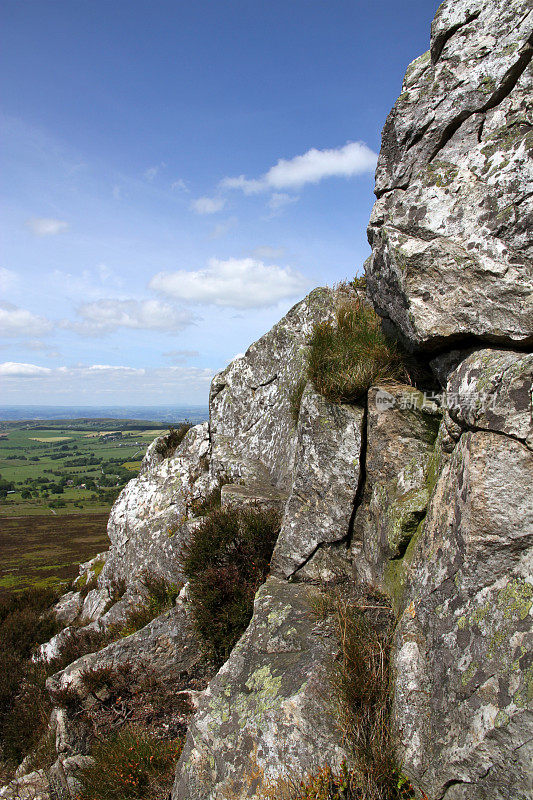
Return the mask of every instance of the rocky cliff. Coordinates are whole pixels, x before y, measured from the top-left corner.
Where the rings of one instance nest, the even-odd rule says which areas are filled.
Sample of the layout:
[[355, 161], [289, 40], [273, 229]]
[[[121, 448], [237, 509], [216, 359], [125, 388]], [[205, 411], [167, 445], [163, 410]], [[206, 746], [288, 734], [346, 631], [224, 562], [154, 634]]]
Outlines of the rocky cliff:
[[[392, 646], [392, 721], [397, 762], [419, 798], [455, 800], [524, 800], [533, 793], [532, 635], [533, 446], [531, 394], [533, 366], [532, 272], [528, 221], [531, 203], [531, 12], [528, 0], [445, 0], [431, 25], [431, 49], [408, 66], [401, 95], [386, 121], [376, 177], [376, 201], [368, 231], [373, 253], [366, 266], [368, 297], [385, 324], [426, 370], [424, 385], [373, 385], [358, 404], [331, 404], [305, 381], [309, 337], [315, 324], [334, 320], [339, 293], [317, 289], [212, 381], [209, 423], [192, 429], [173, 455], [162, 457], [155, 443], [148, 451], [139, 477], [131, 481], [113, 508], [109, 523], [110, 550], [102, 561], [86, 566], [83, 579], [98, 572], [98, 585], [84, 596], [66, 595], [58, 610], [71, 625], [43, 650], [48, 657], [86, 629], [102, 631], [123, 619], [142, 593], [141, 578], [147, 572], [180, 583], [180, 549], [200, 523], [194, 508], [222, 484], [222, 505], [229, 508], [249, 503], [279, 508], [283, 519], [268, 578], [256, 595], [252, 621], [226, 661], [204, 690], [191, 689], [200, 658], [185, 588], [174, 607], [137, 632], [75, 662], [51, 679], [51, 691], [74, 689], [87, 702], [79, 677], [88, 663], [115, 668], [128, 659], [149, 661], [161, 678], [193, 703], [171, 800], [272, 797], [267, 788], [329, 765], [334, 769], [353, 762], [353, 753], [335, 722], [327, 685], [341, 646], [331, 619], [311, 612], [324, 587], [370, 588], [388, 598], [395, 614]], [[62, 798], [74, 791], [71, 766], [89, 753], [83, 731], [62, 706], [51, 716], [58, 758], [50, 773], [31, 773], [1, 793], [13, 798], [31, 785], [48, 797], [50, 779]]]

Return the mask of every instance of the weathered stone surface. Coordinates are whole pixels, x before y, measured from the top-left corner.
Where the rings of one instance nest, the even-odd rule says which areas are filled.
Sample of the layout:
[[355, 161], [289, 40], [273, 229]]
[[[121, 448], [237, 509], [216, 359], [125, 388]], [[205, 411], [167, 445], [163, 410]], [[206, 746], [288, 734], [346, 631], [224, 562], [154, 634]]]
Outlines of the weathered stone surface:
[[505, 800], [532, 796], [531, 745], [533, 738], [533, 716], [531, 712], [533, 564], [533, 507], [530, 500], [533, 481], [533, 457], [522, 443], [492, 432], [464, 433], [438, 478], [424, 526], [410, 542], [403, 560], [397, 563], [402, 613], [397, 629], [395, 647], [395, 711], [403, 769], [431, 797]]
[[272, 486], [268, 485], [259, 485], [247, 486], [229, 484], [222, 486], [221, 493], [221, 504], [222, 508], [234, 506], [250, 506], [268, 509], [282, 510], [287, 500], [288, 495]]
[[303, 394], [298, 421], [296, 455], [292, 489], [286, 508], [281, 530], [272, 561], [272, 572], [287, 577], [291, 576], [323, 545], [344, 540], [348, 537], [352, 511], [360, 474], [361, 434], [364, 412], [361, 407], [333, 405], [316, 393], [309, 383]]
[[352, 549], [355, 557], [356, 573], [359, 579], [372, 582], [380, 580], [388, 560], [399, 558], [403, 554], [420, 521], [424, 518], [429, 498], [429, 480], [430, 464], [440, 420], [439, 408], [413, 387], [395, 384], [384, 387], [373, 387], [369, 390], [366, 429], [365, 480], [364, 490], [354, 519]]
[[78, 755], [66, 757], [60, 756], [52, 766], [49, 771], [49, 781], [53, 794], [54, 800], [65, 800], [70, 797], [74, 800], [80, 796], [81, 785], [77, 776], [80, 769], [90, 766], [95, 761], [89, 756]]
[[532, 16], [529, 0], [446, 0], [439, 8], [432, 27], [431, 51], [416, 59], [407, 69], [401, 94], [385, 124], [376, 176], [377, 200], [370, 219], [369, 237], [373, 250], [367, 273], [370, 294], [377, 310], [397, 328], [413, 348], [434, 348], [471, 334], [495, 342], [532, 342], [533, 326], [531, 242], [528, 232], [531, 227], [531, 108], [532, 84], [530, 72]]
[[335, 305], [335, 293], [327, 289], [316, 289], [302, 301], [292, 308], [284, 318], [249, 348], [244, 356], [235, 360], [213, 379], [210, 400], [210, 431], [212, 446], [212, 468], [216, 474], [226, 475], [236, 481], [243, 479], [246, 484], [272, 484], [285, 491], [291, 477], [296, 441], [296, 432], [290, 409], [290, 397], [305, 371], [307, 342], [315, 322], [332, 318]]
[[147, 660], [155, 671], [169, 678], [191, 668], [201, 657], [197, 638], [191, 626], [186, 603], [179, 601], [172, 609], [156, 618], [137, 632], [110, 644], [97, 652], [85, 656], [75, 661], [60, 672], [48, 679], [47, 686], [52, 691], [71, 686], [79, 687], [80, 676], [84, 671], [104, 666], [112, 666], [124, 663], [136, 664], [141, 660]]
[[310, 587], [303, 584], [290, 584], [271, 576], [257, 594], [252, 622], [225, 664], [210, 684], [190, 725], [184, 750], [178, 766], [176, 781], [172, 795], [173, 800], [212, 800], [223, 797], [251, 798], [258, 795], [262, 780], [274, 781], [279, 777], [301, 776], [318, 765], [329, 763], [336, 768], [346, 756], [334, 720], [328, 708], [327, 670], [336, 651], [335, 641], [326, 624], [315, 622], [309, 604]]
[[75, 621], [79, 616], [81, 612], [83, 604], [83, 599], [79, 592], [71, 591], [62, 596], [53, 609], [53, 612], [58, 622], [64, 625], [68, 625]]
[[532, 444], [532, 407], [533, 355], [504, 350], [489, 350], [485, 349], [476, 351], [463, 360], [449, 377], [447, 385], [447, 403], [452, 419], [464, 428], [490, 430], [512, 436]]
[[175, 583], [180, 577], [178, 558], [181, 544], [188, 535], [191, 523], [189, 517], [191, 501], [207, 493], [214, 485], [209, 475], [205, 461], [209, 448], [208, 423], [192, 427], [175, 453], [169, 458], [160, 460], [152, 444], [139, 476], [128, 483], [113, 506], [108, 525], [108, 533], [111, 544], [99, 582], [100, 589], [112, 587], [115, 582], [125, 580], [128, 584], [138, 580], [145, 570]]
[[30, 773], [9, 783], [8, 785], [0, 789], [0, 797], [9, 800], [50, 800], [49, 783], [47, 775], [44, 770], [39, 770]]
[[[144, 664], [150, 669], [150, 675], [177, 685], [186, 673], [193, 669], [201, 660], [202, 654], [198, 639], [191, 624], [188, 605], [183, 595], [172, 609], [156, 618], [142, 629], [95, 652], [82, 657], [48, 679], [47, 687], [53, 697], [60, 689], [71, 688], [84, 701], [89, 693], [81, 681], [83, 673], [104, 667], [113, 669], [126, 665], [136, 668]], [[78, 715], [72, 716], [65, 708], [55, 708], [53, 722], [55, 730], [57, 753], [63, 755], [86, 754], [90, 745], [92, 732], [83, 718]]]

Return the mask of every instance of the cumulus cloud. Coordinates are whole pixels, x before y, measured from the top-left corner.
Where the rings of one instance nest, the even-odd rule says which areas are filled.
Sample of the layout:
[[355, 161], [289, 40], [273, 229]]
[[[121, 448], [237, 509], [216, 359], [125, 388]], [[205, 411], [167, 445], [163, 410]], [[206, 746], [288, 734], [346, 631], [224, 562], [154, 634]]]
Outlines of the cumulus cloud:
[[290, 159], [281, 159], [261, 177], [257, 179], [249, 179], [243, 176], [224, 178], [220, 185], [225, 189], [239, 189], [249, 195], [267, 191], [276, 191], [298, 189], [309, 183], [316, 183], [329, 177], [350, 177], [375, 170], [378, 155], [362, 142], [349, 142], [342, 147], [322, 150], [312, 148], [303, 154]]
[[106, 365], [96, 364], [91, 366], [87, 368], [92, 371], [125, 371], [131, 373], [141, 374], [145, 374], [145, 369], [141, 368], [133, 368], [128, 366], [116, 365]]
[[114, 331], [120, 328], [169, 332], [177, 332], [182, 330], [193, 322], [193, 317], [190, 311], [177, 308], [173, 304], [162, 302], [156, 299], [140, 301], [131, 299], [124, 300], [116, 299], [103, 299], [81, 305], [76, 311], [81, 320], [73, 323], [69, 322], [65, 323], [65, 327], [73, 329], [82, 334], [89, 335], [100, 335]]
[[102, 405], [111, 404], [149, 404], [206, 403], [210, 384], [215, 372], [211, 369], [180, 366], [154, 368], [141, 368], [100, 364], [70, 366], [51, 369], [30, 364], [18, 364], [7, 362], [0, 365], [0, 377], [2, 381], [2, 396], [4, 402], [27, 403], [29, 396], [37, 396], [42, 404], [47, 402], [82, 405], [92, 405], [97, 397]]
[[5, 362], [0, 364], [0, 375], [7, 377], [31, 377], [50, 374], [52, 371], [51, 369], [27, 363]]
[[53, 326], [49, 320], [41, 316], [36, 315], [29, 311], [6, 303], [0, 303], [0, 336], [13, 337], [38, 337], [51, 331]]
[[219, 197], [212, 197], [203, 196], [191, 202], [191, 209], [197, 213], [203, 215], [207, 215], [216, 213], [223, 209], [226, 203], [226, 199]]
[[300, 294], [308, 285], [307, 279], [300, 273], [289, 268], [275, 265], [266, 265], [262, 261], [251, 258], [220, 260], [212, 257], [206, 269], [195, 271], [162, 272], [155, 275], [150, 282], [150, 288], [182, 301], [243, 309], [248, 308], [264, 308], [272, 306], [280, 301]]
[[67, 230], [69, 226], [67, 222], [52, 218], [30, 218], [26, 224], [33, 234], [39, 236], [44, 236], [55, 235]]

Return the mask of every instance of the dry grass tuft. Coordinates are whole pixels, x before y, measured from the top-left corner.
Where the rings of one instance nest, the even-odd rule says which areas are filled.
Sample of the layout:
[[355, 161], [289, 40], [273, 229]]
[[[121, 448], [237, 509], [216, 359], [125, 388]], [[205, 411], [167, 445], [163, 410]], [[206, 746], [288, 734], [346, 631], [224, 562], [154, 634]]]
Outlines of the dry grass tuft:
[[337, 403], [353, 403], [360, 399], [373, 384], [395, 380], [408, 381], [409, 378], [402, 354], [395, 343], [387, 339], [381, 328], [381, 320], [369, 304], [360, 298], [343, 302], [338, 308], [335, 322], [323, 322], [315, 325], [310, 344], [308, 375], [316, 390], [330, 401]]

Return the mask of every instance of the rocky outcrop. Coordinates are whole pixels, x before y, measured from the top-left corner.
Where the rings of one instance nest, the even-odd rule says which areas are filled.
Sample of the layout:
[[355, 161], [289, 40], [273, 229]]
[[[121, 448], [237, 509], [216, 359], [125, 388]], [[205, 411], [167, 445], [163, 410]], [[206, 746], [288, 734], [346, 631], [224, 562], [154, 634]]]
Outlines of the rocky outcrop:
[[[104, 630], [124, 619], [141, 594], [140, 579], [144, 571], [178, 582], [180, 548], [196, 525], [199, 501], [212, 508], [220, 488], [223, 508], [258, 506], [282, 510], [283, 520], [268, 579], [257, 594], [250, 625], [204, 693], [186, 687], [197, 710], [189, 725], [172, 800], [259, 799], [263, 788], [354, 757], [331, 716], [329, 703], [331, 668], [340, 648], [331, 623], [312, 614], [313, 597], [325, 583], [387, 594], [397, 617], [393, 645], [393, 716], [398, 764], [420, 795], [436, 800], [522, 800], [533, 795], [531, 769], [533, 733], [532, 680], [533, 538], [532, 373], [531, 263], [526, 218], [528, 206], [529, 76], [531, 14], [526, 0], [444, 1], [432, 26], [431, 50], [408, 67], [402, 93], [386, 123], [376, 178], [377, 199], [368, 230], [373, 249], [367, 272], [369, 295], [377, 310], [409, 347], [427, 385], [390, 384], [371, 387], [361, 405], [332, 405], [306, 385], [295, 421], [313, 323], [335, 319], [336, 291], [316, 289], [212, 381], [209, 424], [193, 427], [175, 453], [166, 458], [157, 442], [149, 448], [139, 476], [129, 483], [110, 513], [110, 553], [83, 568], [77, 589], [98, 582], [85, 596], [70, 592], [56, 608], [56, 616], [69, 626], [42, 651], [49, 654], [78, 629]], [[201, 649], [190, 628], [185, 590], [178, 605], [133, 635], [71, 665], [51, 681], [51, 688], [80, 687], [82, 670], [147, 659], [179, 694], [197, 665]], [[64, 710], [54, 711], [59, 773], [88, 749], [86, 736]]]
[[237, 482], [271, 484], [285, 491], [291, 479], [296, 443], [296, 433], [291, 411], [291, 395], [297, 388], [305, 372], [308, 340], [315, 322], [333, 318], [335, 306], [335, 293], [327, 289], [316, 289], [295, 307], [269, 332], [249, 348], [244, 356], [235, 360], [213, 379], [210, 397], [210, 429], [212, 470], [217, 474], [226, 476]]
[[331, 404], [319, 395], [308, 385], [302, 397], [298, 421], [296, 455], [291, 494], [286, 505], [281, 531], [272, 560], [273, 572], [287, 578], [291, 577], [311, 559], [321, 546], [344, 541], [349, 538], [353, 506], [360, 480], [360, 461], [364, 413], [363, 408]]
[[113, 507], [108, 524], [108, 534], [111, 544], [104, 568], [99, 579], [100, 588], [109, 587], [121, 580], [129, 584], [146, 572], [159, 575], [175, 583], [180, 577], [178, 557], [182, 542], [187, 537], [190, 525], [190, 508], [193, 500], [206, 494], [214, 485], [208, 471], [209, 434], [208, 425], [204, 423], [193, 428], [188, 432], [178, 449], [171, 457], [163, 458], [156, 453], [157, 440], [149, 449], [143, 463], [139, 476], [128, 483]]
[[310, 588], [303, 584], [292, 584], [271, 576], [257, 594], [252, 622], [228, 660], [211, 683], [189, 728], [186, 745], [178, 767], [172, 800], [213, 800], [220, 797], [256, 797], [264, 786], [273, 785], [279, 778], [296, 779], [326, 762], [338, 768], [347, 755], [327, 700], [327, 672], [336, 651], [335, 639], [326, 622], [318, 623], [311, 613]]
[[530, 99], [532, 91], [531, 66], [533, 14], [528, 0], [474, 0], [442, 3], [432, 24], [431, 49], [408, 67], [400, 96], [385, 125], [376, 175], [377, 200], [370, 219], [369, 238], [373, 249], [367, 272], [370, 293], [379, 313], [392, 323], [412, 348], [436, 349], [467, 336], [524, 346], [532, 343], [533, 325], [531, 243], [528, 233], [531, 227], [532, 180]]

